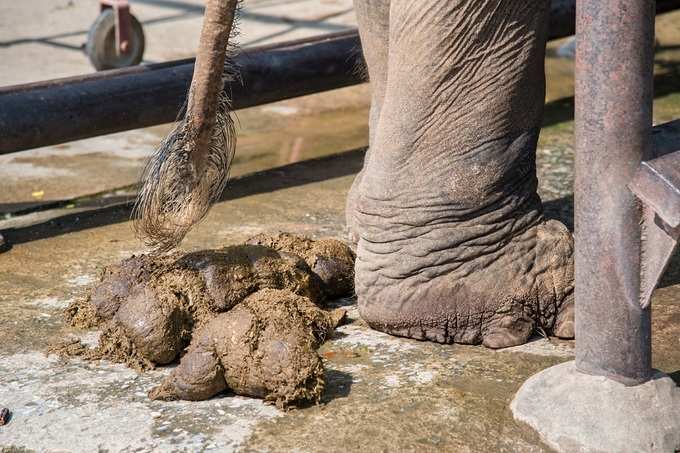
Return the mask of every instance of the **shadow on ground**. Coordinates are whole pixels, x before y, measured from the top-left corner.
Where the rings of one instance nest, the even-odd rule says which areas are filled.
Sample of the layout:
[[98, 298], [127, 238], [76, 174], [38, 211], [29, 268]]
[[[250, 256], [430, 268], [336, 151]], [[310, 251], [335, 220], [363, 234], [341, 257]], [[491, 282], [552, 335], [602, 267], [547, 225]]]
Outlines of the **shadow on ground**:
[[[267, 193], [288, 188], [305, 185], [358, 173], [362, 166], [365, 149], [357, 149], [321, 158], [308, 160], [235, 178], [228, 184], [219, 202], [223, 202], [258, 194]], [[49, 220], [22, 227], [3, 229], [6, 242], [10, 246], [98, 227], [129, 221], [132, 213], [133, 204], [129, 196], [105, 198], [107, 206], [79, 212], [63, 214]]]

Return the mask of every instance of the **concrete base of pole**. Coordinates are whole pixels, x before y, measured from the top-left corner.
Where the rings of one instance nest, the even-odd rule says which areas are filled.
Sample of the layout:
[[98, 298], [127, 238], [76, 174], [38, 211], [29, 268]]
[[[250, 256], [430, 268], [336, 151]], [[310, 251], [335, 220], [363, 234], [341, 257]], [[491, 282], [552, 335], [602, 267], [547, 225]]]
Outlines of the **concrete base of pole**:
[[680, 450], [680, 389], [671, 378], [658, 371], [651, 380], [641, 385], [629, 387], [604, 377], [587, 375], [577, 371], [573, 361], [549, 368], [529, 378], [520, 389], [511, 404], [511, 409], [516, 420], [526, 423], [539, 433], [542, 440], [551, 447], [560, 452], [672, 452]]

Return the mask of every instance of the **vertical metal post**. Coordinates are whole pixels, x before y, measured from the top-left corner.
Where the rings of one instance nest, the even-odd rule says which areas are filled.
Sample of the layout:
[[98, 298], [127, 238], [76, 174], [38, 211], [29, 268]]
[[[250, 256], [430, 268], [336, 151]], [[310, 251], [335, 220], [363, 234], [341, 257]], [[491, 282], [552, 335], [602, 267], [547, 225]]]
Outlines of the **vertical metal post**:
[[577, 33], [575, 114], [576, 156], [575, 198], [576, 274], [576, 367], [580, 372], [606, 376], [630, 386], [647, 381], [651, 375], [651, 341], [650, 308], [641, 309], [640, 302], [641, 231], [641, 207], [627, 187], [642, 160], [651, 157], [652, 150], [651, 137], [653, 92], [654, 0], [578, 0], [576, 24]]

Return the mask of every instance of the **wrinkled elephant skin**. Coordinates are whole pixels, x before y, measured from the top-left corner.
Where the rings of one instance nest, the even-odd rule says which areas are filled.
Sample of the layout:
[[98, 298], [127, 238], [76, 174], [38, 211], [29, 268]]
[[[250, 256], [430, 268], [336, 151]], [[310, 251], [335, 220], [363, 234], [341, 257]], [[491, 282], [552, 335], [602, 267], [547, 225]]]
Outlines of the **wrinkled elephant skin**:
[[545, 87], [544, 60], [549, 1], [461, 0], [443, 2], [436, 0], [355, 0], [355, 4], [372, 90], [369, 148], [364, 165], [348, 196], [347, 215], [351, 237], [357, 242], [356, 291], [361, 315], [371, 327], [395, 335], [444, 343], [482, 344], [493, 349], [525, 343], [536, 327], [563, 338], [573, 337], [573, 240], [567, 229], [556, 221], [544, 219], [537, 189], [535, 154], [542, 118]]

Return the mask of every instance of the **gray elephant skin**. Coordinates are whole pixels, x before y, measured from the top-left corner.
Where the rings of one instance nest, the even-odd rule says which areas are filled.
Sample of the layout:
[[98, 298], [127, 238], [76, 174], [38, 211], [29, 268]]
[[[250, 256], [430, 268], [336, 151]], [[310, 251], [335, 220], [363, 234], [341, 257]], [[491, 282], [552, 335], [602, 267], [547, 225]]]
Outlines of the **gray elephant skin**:
[[536, 328], [565, 339], [573, 337], [573, 237], [561, 223], [545, 218], [537, 189], [535, 158], [543, 111], [545, 89], [544, 58], [550, 1], [482, 0], [354, 0], [372, 93], [369, 145], [363, 168], [352, 185], [347, 202], [347, 224], [357, 247], [356, 290], [361, 317], [373, 328], [398, 336], [444, 343], [482, 344], [493, 349], [525, 343]]

